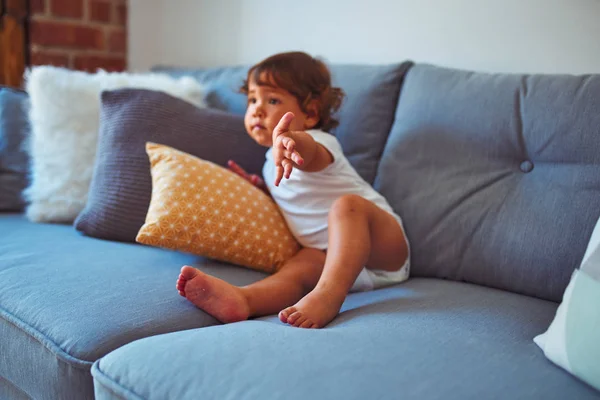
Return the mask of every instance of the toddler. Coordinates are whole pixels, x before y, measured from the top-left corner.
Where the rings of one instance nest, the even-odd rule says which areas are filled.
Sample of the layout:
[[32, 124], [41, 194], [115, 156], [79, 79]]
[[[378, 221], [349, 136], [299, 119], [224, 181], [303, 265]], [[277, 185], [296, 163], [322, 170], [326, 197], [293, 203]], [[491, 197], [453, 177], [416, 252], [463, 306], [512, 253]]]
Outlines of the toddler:
[[176, 286], [180, 294], [224, 324], [277, 313], [282, 322], [301, 328], [322, 328], [337, 316], [348, 292], [367, 290], [404, 281], [409, 276], [409, 247], [400, 217], [394, 213], [388, 202], [358, 175], [344, 155], [337, 139], [327, 132], [339, 124], [332, 115], [340, 106], [343, 94], [339, 88], [332, 87], [330, 74], [324, 63], [302, 52], [291, 52], [271, 56], [250, 69], [242, 91], [248, 95], [245, 125], [248, 134], [259, 144], [269, 148], [263, 170], [264, 181], [255, 175], [250, 176], [234, 162], [228, 163], [232, 170], [270, 194], [279, 207], [292, 232], [302, 246], [301, 250], [275, 273], [262, 280], [244, 287], [235, 286], [188, 266], [182, 268]]

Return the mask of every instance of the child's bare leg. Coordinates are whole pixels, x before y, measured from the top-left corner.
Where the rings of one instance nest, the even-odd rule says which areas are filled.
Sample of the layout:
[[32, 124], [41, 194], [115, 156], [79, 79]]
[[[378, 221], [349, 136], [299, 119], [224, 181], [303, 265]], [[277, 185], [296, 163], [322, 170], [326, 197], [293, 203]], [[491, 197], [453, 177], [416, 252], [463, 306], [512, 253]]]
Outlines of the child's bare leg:
[[302, 249], [293, 257], [277, 272], [262, 280], [244, 287], [238, 287], [188, 266], [183, 267], [177, 281], [176, 287], [180, 294], [197, 306], [223, 323], [242, 321], [254, 316], [271, 315], [296, 302], [313, 289], [317, 283], [325, 261], [325, 254], [321, 251], [313, 249]]
[[335, 202], [329, 214], [329, 245], [324, 269], [316, 287], [296, 304], [283, 310], [279, 315], [281, 320], [295, 326], [306, 327], [322, 327], [329, 323], [338, 313], [345, 298], [363, 267], [396, 272], [404, 263], [408, 255], [408, 250], [402, 229], [394, 217], [364, 198], [353, 195], [342, 196]]

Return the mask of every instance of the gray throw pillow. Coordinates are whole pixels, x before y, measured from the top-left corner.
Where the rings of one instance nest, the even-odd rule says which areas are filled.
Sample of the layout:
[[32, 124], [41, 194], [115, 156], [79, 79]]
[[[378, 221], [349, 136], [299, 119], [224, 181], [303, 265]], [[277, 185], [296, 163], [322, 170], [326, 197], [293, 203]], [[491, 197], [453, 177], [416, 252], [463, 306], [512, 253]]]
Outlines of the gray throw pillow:
[[[329, 65], [332, 76], [333, 85], [341, 87], [345, 91], [346, 96], [337, 115], [340, 125], [331, 132], [338, 138], [345, 154], [354, 168], [369, 183], [373, 183], [379, 162], [394, 119], [394, 115], [404, 76], [414, 63], [408, 61], [399, 64], [381, 65], [367, 65], [333, 64]], [[163, 72], [176, 77], [190, 75], [202, 83], [206, 94], [205, 100], [208, 106], [243, 115], [246, 107], [246, 96], [239, 93], [239, 89], [247, 75], [249, 66], [191, 69], [159, 66], [154, 68], [155, 71]]]
[[102, 93], [100, 132], [94, 171], [86, 206], [76, 219], [75, 226], [77, 230], [89, 236], [112, 240], [133, 242], [146, 217], [151, 198], [152, 185], [149, 160], [145, 150], [146, 142], [153, 142], [166, 145], [226, 167], [228, 159], [233, 159], [250, 173], [260, 173], [264, 162], [266, 149], [255, 143], [246, 133], [243, 122], [243, 117], [217, 110], [197, 107], [187, 102], [161, 92], [139, 89], [121, 89]]
[[411, 246], [411, 274], [415, 276], [436, 277], [475, 283], [560, 302], [574, 269], [580, 264], [589, 238], [600, 213], [600, 76], [488, 74], [417, 64], [407, 74], [390, 136], [383, 154], [375, 186], [403, 218]]
[[29, 158], [25, 148], [25, 141], [28, 135], [29, 129], [27, 114], [27, 105], [28, 97], [25, 91], [0, 86], [0, 211], [22, 211], [25, 205], [22, 193], [28, 183], [28, 172]]

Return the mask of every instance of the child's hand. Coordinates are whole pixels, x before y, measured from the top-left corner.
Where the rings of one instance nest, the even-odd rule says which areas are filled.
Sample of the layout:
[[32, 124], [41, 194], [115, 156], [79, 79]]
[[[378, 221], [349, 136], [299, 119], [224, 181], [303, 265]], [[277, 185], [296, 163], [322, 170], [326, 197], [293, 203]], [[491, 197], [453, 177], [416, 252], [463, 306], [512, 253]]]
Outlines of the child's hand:
[[281, 119], [273, 131], [273, 155], [276, 168], [275, 186], [278, 186], [284, 176], [289, 179], [294, 163], [300, 166], [304, 163], [302, 156], [295, 150], [296, 144], [294, 140], [288, 135], [291, 133], [289, 129], [291, 123], [295, 116], [292, 112], [287, 112]]
[[248, 174], [245, 170], [232, 160], [228, 160], [228, 166], [230, 170], [238, 175], [252, 184], [256, 187], [268, 193], [268, 189], [265, 183], [261, 177], [255, 174]]

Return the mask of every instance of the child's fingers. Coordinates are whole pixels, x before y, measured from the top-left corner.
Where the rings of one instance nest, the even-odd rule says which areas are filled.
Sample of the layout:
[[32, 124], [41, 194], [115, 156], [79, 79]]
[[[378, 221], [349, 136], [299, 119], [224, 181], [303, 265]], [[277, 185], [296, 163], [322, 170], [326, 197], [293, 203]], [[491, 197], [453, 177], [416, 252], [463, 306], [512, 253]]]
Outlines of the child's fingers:
[[297, 165], [301, 166], [304, 162], [303, 157], [296, 151], [294, 151], [291, 158]]
[[288, 137], [286, 137], [284, 136], [281, 140], [282, 145], [290, 152], [293, 152], [295, 149], [295, 145], [296, 145], [294, 140]]
[[237, 174], [243, 178], [247, 179], [248, 177], [248, 175], [246, 171], [234, 162], [235, 161], [230, 160], [228, 163], [228, 166], [232, 172], [233, 172]]
[[279, 165], [284, 156], [282, 150], [278, 148], [277, 143], [274, 143], [272, 150], [273, 162], [274, 160], [275, 165]]
[[282, 134], [288, 131], [292, 121], [295, 117], [293, 113], [289, 112], [285, 113], [287, 114], [284, 114], [276, 126], [273, 131], [273, 141]]
[[290, 176], [293, 168], [293, 164], [292, 163], [289, 159], [285, 159], [282, 163], [284, 170], [284, 175], [286, 179], [289, 179]]
[[231, 169], [236, 171], [243, 170], [237, 163], [232, 160], [229, 160], [228, 163], [228, 167]]
[[286, 136], [281, 136], [276, 139], [275, 146], [278, 150], [278, 152], [283, 154], [281, 161], [285, 158], [290, 159], [298, 165], [302, 165], [304, 161], [300, 155], [295, 149], [296, 144], [294, 140]]
[[264, 185], [264, 180], [263, 182], [262, 178], [255, 174], [251, 175], [251, 182], [256, 186], [260, 186]]
[[253, 175], [253, 182], [254, 186], [266, 192], [268, 192], [268, 188], [264, 181], [261, 177], [257, 175]]
[[287, 150], [286, 149], [282, 142], [283, 137], [279, 137], [274, 141], [273, 148], [273, 155], [274, 161], [276, 165], [280, 165], [281, 161], [285, 158], [285, 154], [283, 153]]
[[284, 170], [283, 166], [279, 165], [276, 166], [276, 171], [275, 186], [279, 186], [279, 184], [283, 178]]
[[279, 136], [274, 142], [274, 148], [283, 151], [287, 149], [286, 144], [286, 139], [288, 140], [292, 140], [285, 136]]
[[291, 152], [289, 151], [285, 151], [284, 154], [285, 158], [289, 159], [296, 163], [297, 165], [301, 166], [304, 162], [304, 161], [300, 154], [296, 151]]

